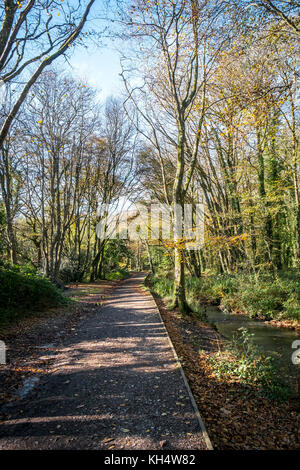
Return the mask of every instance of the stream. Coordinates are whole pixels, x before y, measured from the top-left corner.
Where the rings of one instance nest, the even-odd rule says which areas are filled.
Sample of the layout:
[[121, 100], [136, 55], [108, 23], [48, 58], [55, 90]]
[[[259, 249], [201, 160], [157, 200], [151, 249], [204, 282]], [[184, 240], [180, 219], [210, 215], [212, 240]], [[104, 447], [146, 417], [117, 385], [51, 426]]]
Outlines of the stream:
[[214, 306], [208, 306], [206, 312], [209, 323], [213, 324], [221, 335], [230, 341], [237, 332], [237, 330], [242, 327], [247, 329], [253, 335], [252, 340], [266, 356], [270, 356], [274, 358], [274, 364], [283, 380], [290, 385], [291, 388], [295, 393], [297, 389], [297, 379], [300, 380], [300, 364], [295, 365], [292, 361], [292, 353], [296, 350], [291, 348], [293, 341], [300, 340], [300, 331], [296, 331], [288, 328], [279, 328], [268, 324], [268, 323], [250, 318], [245, 315], [233, 314], [229, 312], [225, 312]]

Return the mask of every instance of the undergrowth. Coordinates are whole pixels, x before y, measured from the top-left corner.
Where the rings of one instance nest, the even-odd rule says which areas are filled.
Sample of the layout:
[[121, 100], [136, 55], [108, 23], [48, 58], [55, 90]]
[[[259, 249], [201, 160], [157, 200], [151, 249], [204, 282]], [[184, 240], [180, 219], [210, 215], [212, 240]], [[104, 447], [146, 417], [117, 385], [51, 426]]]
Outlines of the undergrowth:
[[[186, 292], [188, 302], [193, 311], [198, 312], [202, 309], [200, 306], [204, 299], [225, 309], [245, 313], [252, 317], [264, 319], [284, 319], [300, 321], [300, 275], [296, 272], [280, 272], [275, 275], [268, 273], [261, 274], [256, 277], [250, 274], [205, 275], [201, 278], [186, 277]], [[151, 276], [149, 280], [156, 294], [168, 301], [172, 296], [173, 288], [173, 282], [169, 277], [157, 275]]]
[[209, 358], [209, 361], [216, 375], [223, 378], [228, 377], [237, 379], [240, 384], [257, 388], [258, 391], [267, 398], [279, 401], [284, 401], [289, 397], [290, 393], [288, 387], [279, 380], [275, 366], [271, 357], [263, 355], [257, 346], [252, 341], [253, 334], [249, 333], [246, 328], [240, 328], [237, 335], [232, 340], [224, 351], [219, 352]]
[[66, 304], [68, 301], [61, 291], [54, 286], [49, 280], [43, 277], [39, 276], [33, 268], [27, 266], [21, 267], [17, 265], [11, 266], [6, 266], [2, 265], [0, 268], [0, 327], [3, 327], [25, 316], [32, 315], [34, 311], [44, 310], [46, 308], [51, 308], [60, 305]]
[[[292, 303], [294, 298], [298, 303], [296, 287], [299, 281], [295, 279], [278, 279], [274, 287], [268, 277], [261, 279], [261, 284], [255, 284], [255, 287], [248, 282], [241, 287], [241, 280], [236, 276], [209, 276], [201, 279], [193, 278], [187, 278], [186, 283], [188, 301], [194, 312], [201, 312], [201, 304], [204, 298], [223, 306], [247, 310], [250, 316], [274, 317], [276, 313], [282, 317], [295, 316], [295, 311], [284, 309], [285, 305]], [[263, 355], [258, 347], [252, 341], [253, 334], [249, 333], [245, 328], [240, 328], [237, 334], [224, 350], [215, 354], [209, 360], [217, 376], [236, 378], [240, 384], [257, 388], [259, 392], [268, 398], [278, 401], [286, 400], [290, 393], [288, 387], [280, 381], [272, 358]], [[173, 280], [155, 275], [147, 278], [154, 293], [168, 302], [172, 298], [173, 286]], [[260, 297], [261, 290], [266, 296], [270, 294], [270, 298]], [[281, 298], [282, 290], [286, 294]], [[280, 284], [283, 290], [277, 289]]]
[[121, 280], [127, 278], [129, 274], [127, 270], [119, 268], [119, 269], [116, 270], [109, 273], [106, 273], [105, 278], [105, 279], [110, 280]]

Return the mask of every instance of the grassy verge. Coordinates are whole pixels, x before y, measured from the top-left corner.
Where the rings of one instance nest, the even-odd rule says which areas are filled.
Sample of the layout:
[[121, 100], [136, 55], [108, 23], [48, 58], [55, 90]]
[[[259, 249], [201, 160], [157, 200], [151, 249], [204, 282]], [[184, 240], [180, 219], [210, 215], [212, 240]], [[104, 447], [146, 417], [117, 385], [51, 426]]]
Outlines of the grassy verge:
[[40, 311], [60, 305], [66, 304], [68, 301], [61, 291], [54, 286], [50, 281], [45, 278], [39, 276], [33, 271], [29, 269], [14, 266], [12, 267], [0, 267], [0, 329], [24, 317], [32, 315], [33, 312]]
[[[300, 322], [300, 277], [298, 272], [291, 272], [287, 273], [280, 273], [273, 275], [268, 273], [257, 276], [246, 274], [220, 275], [205, 275], [201, 279], [188, 277], [186, 281], [187, 298], [190, 305], [195, 312], [200, 312], [202, 300], [207, 300], [213, 303], [231, 311], [244, 313], [251, 317], [260, 318], [266, 320], [288, 320]], [[173, 287], [173, 281], [167, 278], [156, 275], [151, 277], [151, 283], [154, 291], [162, 298], [167, 300], [171, 298]]]

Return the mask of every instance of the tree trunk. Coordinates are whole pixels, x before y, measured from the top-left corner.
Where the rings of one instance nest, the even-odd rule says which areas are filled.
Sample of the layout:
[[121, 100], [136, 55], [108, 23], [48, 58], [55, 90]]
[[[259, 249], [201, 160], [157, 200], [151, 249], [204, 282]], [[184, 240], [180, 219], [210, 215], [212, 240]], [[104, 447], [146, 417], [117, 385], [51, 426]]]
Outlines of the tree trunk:
[[184, 119], [179, 118], [177, 123], [179, 128], [177, 147], [177, 164], [176, 175], [173, 188], [173, 206], [174, 210], [173, 219], [174, 241], [175, 245], [174, 252], [174, 282], [173, 307], [178, 307], [181, 313], [189, 313], [191, 310], [188, 305], [186, 300], [185, 279], [185, 274], [184, 270], [185, 266], [185, 254], [184, 241], [182, 238], [184, 227], [184, 212], [183, 189], [184, 165], [185, 136]]
[[154, 268], [153, 261], [152, 257], [151, 248], [149, 244], [146, 239], [146, 244], [148, 256], [150, 268], [153, 275], [154, 273]]

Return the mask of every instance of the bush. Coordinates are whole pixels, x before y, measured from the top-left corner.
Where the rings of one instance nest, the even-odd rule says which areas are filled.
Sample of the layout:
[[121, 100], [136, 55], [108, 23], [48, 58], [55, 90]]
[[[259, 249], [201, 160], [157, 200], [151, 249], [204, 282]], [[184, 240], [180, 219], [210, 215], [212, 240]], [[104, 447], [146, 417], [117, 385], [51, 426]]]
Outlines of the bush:
[[291, 293], [287, 299], [287, 300], [283, 302], [283, 306], [284, 308], [282, 314], [282, 318], [290, 319], [294, 319], [295, 320], [300, 321], [300, 296], [299, 292], [297, 293]]
[[247, 311], [251, 317], [255, 317], [272, 318], [278, 314], [283, 308], [283, 302], [286, 298], [286, 291], [276, 284], [265, 284], [263, 283], [259, 285], [255, 283], [251, 288], [247, 287], [245, 290], [241, 290], [241, 300]]
[[63, 283], [67, 284], [77, 282], [82, 282], [84, 276], [84, 272], [79, 270], [79, 269], [68, 266], [70, 267], [65, 267], [59, 271], [59, 277]]
[[53, 307], [66, 302], [66, 298], [63, 295], [50, 281], [45, 278], [38, 276], [33, 268], [27, 267], [23, 268], [18, 266], [6, 267], [1, 266], [0, 269], [0, 325], [2, 326], [31, 313], [32, 311], [42, 309], [46, 307]]
[[243, 305], [251, 317], [257, 316], [265, 319], [280, 318], [299, 319], [300, 303], [300, 285], [298, 279], [290, 280], [283, 275], [275, 278], [265, 277], [262, 278], [257, 282], [239, 289], [241, 301]]
[[221, 300], [224, 296], [232, 296], [236, 292], [237, 286], [237, 279], [232, 275], [220, 276], [222, 275], [212, 275], [210, 276], [205, 276], [200, 279], [198, 278], [187, 278], [186, 284], [188, 295], [193, 299], [205, 298], [209, 299], [213, 303], [220, 304]]

